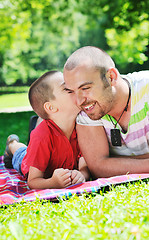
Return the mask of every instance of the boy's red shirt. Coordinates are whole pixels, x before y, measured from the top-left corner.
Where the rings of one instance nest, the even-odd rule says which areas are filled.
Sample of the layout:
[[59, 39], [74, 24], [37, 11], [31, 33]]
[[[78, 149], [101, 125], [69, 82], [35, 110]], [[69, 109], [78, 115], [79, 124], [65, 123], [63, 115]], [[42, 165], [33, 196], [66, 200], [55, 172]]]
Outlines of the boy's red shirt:
[[44, 178], [48, 178], [52, 176], [54, 170], [58, 168], [70, 169], [70, 170], [74, 169], [78, 169], [78, 160], [80, 156], [80, 151], [77, 140], [76, 130], [74, 130], [69, 141], [60, 128], [51, 120], [43, 120], [31, 133], [30, 140], [29, 144], [27, 148], [27, 153], [23, 159], [21, 166], [21, 170], [24, 176], [26, 176], [29, 170], [29, 167], [32, 166], [39, 169], [40, 171], [44, 172]]

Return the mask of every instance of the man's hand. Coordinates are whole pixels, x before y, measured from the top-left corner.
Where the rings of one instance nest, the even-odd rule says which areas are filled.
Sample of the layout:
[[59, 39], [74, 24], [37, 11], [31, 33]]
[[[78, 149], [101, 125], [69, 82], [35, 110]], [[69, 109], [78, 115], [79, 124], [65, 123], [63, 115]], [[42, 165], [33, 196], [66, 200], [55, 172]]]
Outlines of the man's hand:
[[80, 171], [76, 170], [72, 170], [71, 175], [71, 180], [72, 182], [70, 183], [74, 184], [81, 183], [85, 182], [85, 177], [84, 176]]
[[59, 169], [55, 169], [55, 171], [54, 171], [51, 179], [52, 179], [53, 184], [55, 188], [63, 188], [67, 187], [71, 185], [71, 170], [60, 168]]

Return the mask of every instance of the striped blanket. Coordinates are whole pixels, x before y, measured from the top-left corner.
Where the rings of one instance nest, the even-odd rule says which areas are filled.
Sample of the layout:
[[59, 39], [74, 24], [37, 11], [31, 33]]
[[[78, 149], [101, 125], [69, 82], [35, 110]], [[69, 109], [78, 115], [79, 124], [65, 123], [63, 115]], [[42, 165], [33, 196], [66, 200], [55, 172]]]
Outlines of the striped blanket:
[[98, 192], [102, 187], [109, 186], [122, 183], [135, 181], [137, 180], [149, 178], [149, 174], [132, 174], [112, 177], [110, 178], [100, 178], [94, 181], [89, 181], [81, 184], [77, 184], [72, 186], [65, 189], [54, 189], [34, 190], [30, 190], [25, 180], [16, 170], [12, 169], [6, 169], [4, 166], [3, 160], [3, 156], [1, 156], [0, 159], [0, 205], [7, 205], [9, 204], [18, 203], [22, 201], [33, 201], [37, 199], [46, 199], [55, 200], [62, 197], [68, 197], [74, 194], [81, 195], [79, 194], [85, 193]]

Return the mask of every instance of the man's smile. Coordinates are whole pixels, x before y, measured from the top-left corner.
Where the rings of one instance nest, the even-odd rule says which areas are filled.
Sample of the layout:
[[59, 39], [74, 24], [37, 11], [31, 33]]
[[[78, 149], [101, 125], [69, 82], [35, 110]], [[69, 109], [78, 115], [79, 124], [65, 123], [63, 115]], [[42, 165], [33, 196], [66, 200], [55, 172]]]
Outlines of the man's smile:
[[87, 105], [82, 105], [82, 107], [85, 111], [89, 111], [93, 109], [96, 103], [96, 102], [92, 103], [91, 103]]

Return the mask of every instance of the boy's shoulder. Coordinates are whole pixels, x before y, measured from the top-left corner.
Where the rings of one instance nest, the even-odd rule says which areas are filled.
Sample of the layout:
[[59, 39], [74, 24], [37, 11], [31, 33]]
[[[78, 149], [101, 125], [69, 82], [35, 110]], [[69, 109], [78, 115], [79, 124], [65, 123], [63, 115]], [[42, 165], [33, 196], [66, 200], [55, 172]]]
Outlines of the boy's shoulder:
[[51, 134], [51, 128], [49, 127], [48, 126], [46, 122], [46, 120], [43, 120], [31, 133], [31, 138], [37, 138], [41, 140], [47, 138], [45, 137], [49, 137]]
[[40, 139], [41, 142], [42, 138], [44, 141], [46, 138], [50, 139], [48, 138], [53, 138], [55, 134], [56, 136], [61, 135], [62, 135], [62, 130], [51, 120], [44, 120], [31, 132], [31, 136], [32, 138], [36, 138]]

